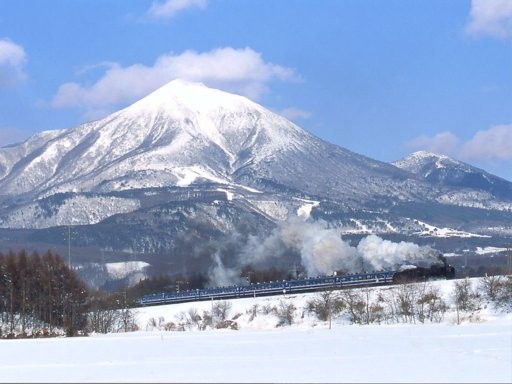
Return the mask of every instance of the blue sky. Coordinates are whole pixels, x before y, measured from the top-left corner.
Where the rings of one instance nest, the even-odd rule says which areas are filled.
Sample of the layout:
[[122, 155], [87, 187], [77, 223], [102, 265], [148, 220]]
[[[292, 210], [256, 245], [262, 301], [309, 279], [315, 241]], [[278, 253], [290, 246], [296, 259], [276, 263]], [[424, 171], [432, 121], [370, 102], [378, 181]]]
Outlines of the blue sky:
[[361, 154], [383, 161], [396, 160], [416, 150], [428, 150], [449, 155], [512, 181], [512, 0], [159, 0], [0, 0], [0, 145], [17, 142], [43, 130], [68, 128], [98, 118], [127, 105], [175, 78], [183, 78], [244, 95], [272, 110], [282, 114], [319, 137]]

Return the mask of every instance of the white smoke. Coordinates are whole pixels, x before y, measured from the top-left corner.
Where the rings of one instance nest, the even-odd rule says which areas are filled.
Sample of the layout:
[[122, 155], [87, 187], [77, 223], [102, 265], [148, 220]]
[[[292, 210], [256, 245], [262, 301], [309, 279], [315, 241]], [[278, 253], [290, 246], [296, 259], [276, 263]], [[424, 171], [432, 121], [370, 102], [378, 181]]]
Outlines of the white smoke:
[[208, 277], [210, 286], [215, 287], [224, 286], [228, 286], [242, 283], [242, 280], [240, 276], [240, 270], [237, 268], [229, 268], [225, 267], [220, 256], [217, 251], [212, 258], [213, 263], [209, 270]]
[[327, 224], [321, 221], [310, 222], [295, 218], [290, 218], [282, 223], [264, 240], [253, 236], [243, 249], [241, 261], [245, 263], [267, 263], [271, 264], [272, 260], [280, 256], [287, 250], [298, 252], [301, 258], [301, 263], [309, 276], [328, 275], [340, 270], [349, 273], [395, 269], [406, 263], [430, 263], [437, 262], [436, 253], [432, 248], [404, 241], [397, 243], [383, 239], [375, 235], [370, 235], [360, 240], [356, 248], [343, 240], [339, 231], [333, 228], [329, 228]]
[[302, 226], [302, 237], [300, 245], [300, 249], [301, 261], [309, 276], [313, 276], [331, 274], [336, 270], [345, 269], [353, 270], [357, 266], [359, 259], [357, 251], [346, 242], [342, 240], [337, 230], [324, 228], [318, 223], [315, 224]]
[[338, 229], [330, 228], [324, 221], [305, 221], [297, 217], [293, 217], [281, 222], [267, 237], [250, 236], [240, 243], [240, 250], [234, 267], [228, 268], [223, 264], [219, 250], [212, 257], [213, 264], [209, 272], [209, 278], [211, 286], [221, 286], [241, 283], [240, 275], [243, 266], [251, 265], [266, 269], [276, 265], [282, 257], [290, 253], [300, 256], [300, 260], [308, 276], [330, 275], [337, 271], [342, 271], [346, 273], [357, 273], [365, 271], [396, 270], [405, 264], [426, 265], [439, 262], [436, 251], [429, 247], [403, 241], [398, 243], [383, 239], [375, 235], [369, 235], [361, 239], [356, 247], [343, 240]]
[[357, 247], [358, 253], [362, 256], [364, 263], [370, 267], [370, 270], [383, 270], [396, 269], [401, 265], [405, 263], [414, 264], [431, 264], [438, 261], [436, 252], [430, 246], [422, 246], [409, 242], [402, 241], [398, 243], [383, 239], [375, 235], [370, 235], [361, 239]]

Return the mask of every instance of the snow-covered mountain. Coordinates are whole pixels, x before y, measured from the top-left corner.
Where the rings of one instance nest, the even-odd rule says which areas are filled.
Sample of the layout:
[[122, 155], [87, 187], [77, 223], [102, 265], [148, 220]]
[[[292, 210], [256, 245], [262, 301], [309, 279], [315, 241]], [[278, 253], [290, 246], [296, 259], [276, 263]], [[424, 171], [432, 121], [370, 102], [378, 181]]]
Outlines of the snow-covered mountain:
[[[66, 246], [69, 239], [63, 233], [63, 226], [73, 225], [73, 242], [75, 255], [82, 249], [85, 258], [106, 248], [154, 255], [173, 254], [163, 262], [186, 271], [205, 264], [219, 248], [232, 255], [239, 251], [233, 242], [250, 241], [269, 233], [280, 223], [292, 217], [322, 221], [342, 234], [355, 235], [382, 233], [395, 236], [440, 237], [444, 234], [462, 234], [465, 238], [512, 235], [512, 196], [496, 177], [461, 163], [419, 155], [391, 164], [377, 161], [322, 140], [282, 117], [243, 97], [176, 79], [133, 104], [102, 119], [63, 130], [42, 132], [22, 143], [0, 149], [0, 240], [3, 247], [32, 244], [41, 248]], [[496, 187], [482, 187], [484, 182], [456, 181], [458, 173], [487, 180]], [[444, 164], [445, 173], [440, 173], [434, 164]], [[138, 258], [154, 265], [156, 259]]]
[[410, 199], [410, 188], [427, 193], [428, 189], [420, 182], [388, 164], [376, 161], [323, 141], [278, 115], [243, 97], [208, 88], [202, 85], [175, 80], [130, 106], [103, 119], [67, 130], [43, 133], [18, 146], [0, 149], [0, 195], [37, 199], [65, 192], [110, 192], [138, 188], [173, 186], [186, 186], [199, 182], [212, 182], [229, 185], [242, 185], [265, 190], [269, 185], [282, 186], [321, 196], [362, 200], [383, 194], [382, 185], [386, 184], [386, 194]]
[[[243, 198], [253, 211], [261, 211], [274, 220], [287, 215], [287, 209], [281, 205], [284, 200], [290, 202], [293, 210], [302, 208], [297, 198], [329, 199], [339, 201], [346, 205], [363, 206], [369, 202], [389, 199], [408, 200], [439, 195], [427, 183], [389, 164], [374, 160], [321, 140], [282, 117], [243, 97], [208, 88], [201, 84], [175, 80], [130, 106], [103, 119], [66, 130], [44, 132], [20, 144], [0, 149], [0, 192], [5, 208], [0, 217], [0, 227], [37, 228], [74, 224], [94, 224], [115, 214], [133, 211], [145, 205], [128, 197], [112, 195], [123, 191], [175, 187], [185, 188], [200, 184], [218, 185], [226, 194], [226, 199]], [[263, 200], [275, 200], [276, 193], [281, 193], [275, 210], [254, 196], [255, 192], [272, 194]]]
[[503, 198], [508, 200], [512, 200], [512, 183], [478, 168], [444, 155], [423, 151], [418, 151], [392, 163], [394, 165], [400, 168], [421, 176], [434, 184], [462, 188], [469, 188], [489, 193], [498, 198]]

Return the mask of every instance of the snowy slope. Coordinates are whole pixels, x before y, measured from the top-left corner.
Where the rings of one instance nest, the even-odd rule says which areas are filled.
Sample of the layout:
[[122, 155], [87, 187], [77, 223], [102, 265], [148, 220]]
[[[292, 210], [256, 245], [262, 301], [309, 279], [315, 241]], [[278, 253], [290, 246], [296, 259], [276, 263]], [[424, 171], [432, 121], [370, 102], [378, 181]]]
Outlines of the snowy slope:
[[402, 159], [395, 161], [392, 164], [400, 168], [421, 176], [427, 180], [438, 185], [450, 186], [461, 188], [470, 188], [479, 191], [482, 196], [482, 200], [490, 200], [493, 196], [512, 201], [512, 183], [466, 163], [456, 160], [444, 155], [423, 151], [413, 153]]
[[[146, 327], [149, 318], [164, 317], [166, 321], [175, 320], [176, 315], [193, 307], [201, 311], [210, 309], [210, 302], [143, 308], [137, 310], [141, 330], [136, 332], [90, 336], [85, 338], [70, 338], [3, 340], [0, 350], [0, 382], [143, 382], [304, 383], [378, 382], [409, 383], [445, 383], [449, 382], [474, 383], [508, 383], [512, 381], [512, 333], [510, 313], [496, 311], [489, 306], [482, 308], [472, 322], [466, 320], [462, 325], [456, 325], [452, 310], [441, 323], [414, 324], [348, 325], [341, 319], [335, 319], [330, 330], [326, 322], [320, 322], [307, 314], [301, 318], [299, 309], [296, 325], [275, 328], [274, 315], [259, 315], [250, 322], [246, 313], [253, 305], [277, 305], [280, 301], [293, 302], [300, 310], [312, 294], [286, 298], [282, 297], [233, 300], [230, 317], [243, 313], [237, 320], [242, 325], [239, 331], [223, 329], [217, 330], [173, 332]], [[452, 281], [437, 282], [446, 302], [450, 302]]]
[[4, 174], [0, 181], [0, 195], [9, 196], [45, 197], [60, 192], [108, 192], [125, 189], [170, 186], [187, 186], [194, 182], [207, 181], [226, 184], [238, 183], [257, 188], [267, 188], [270, 183], [330, 197], [347, 196], [356, 200], [367, 199], [373, 195], [391, 194], [400, 198], [406, 198], [416, 192], [428, 193], [428, 187], [392, 166], [365, 157], [328, 143], [312, 135], [280, 116], [243, 97], [208, 88], [202, 85], [175, 80], [130, 106], [103, 119], [66, 130], [46, 134], [14, 147], [0, 149], [0, 162]]
[[[24, 193], [48, 195], [57, 192], [78, 191], [111, 190], [168, 185], [187, 185], [199, 178], [222, 183], [230, 183], [232, 174], [249, 161], [257, 163], [278, 152], [301, 147], [309, 138], [308, 134], [283, 118], [242, 97], [207, 88], [201, 85], [175, 80], [127, 108], [98, 121], [82, 125], [47, 137], [46, 143], [35, 147], [32, 152], [26, 150], [22, 159], [7, 156], [14, 148], [0, 149], [5, 169], [11, 171], [0, 181], [0, 194], [6, 195]], [[21, 147], [33, 148], [24, 142]]]

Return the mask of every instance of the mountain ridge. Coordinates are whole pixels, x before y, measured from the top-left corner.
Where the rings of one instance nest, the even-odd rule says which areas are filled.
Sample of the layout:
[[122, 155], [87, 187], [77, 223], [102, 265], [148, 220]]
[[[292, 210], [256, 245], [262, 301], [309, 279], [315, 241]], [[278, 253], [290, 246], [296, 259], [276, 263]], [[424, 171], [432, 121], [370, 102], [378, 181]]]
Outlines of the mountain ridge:
[[392, 162], [393, 165], [418, 175], [435, 184], [445, 186], [469, 188], [486, 191], [497, 197], [512, 200], [512, 183], [507, 180], [495, 175], [490, 174], [484, 170], [445, 155], [424, 151], [417, 151], [399, 160]]

